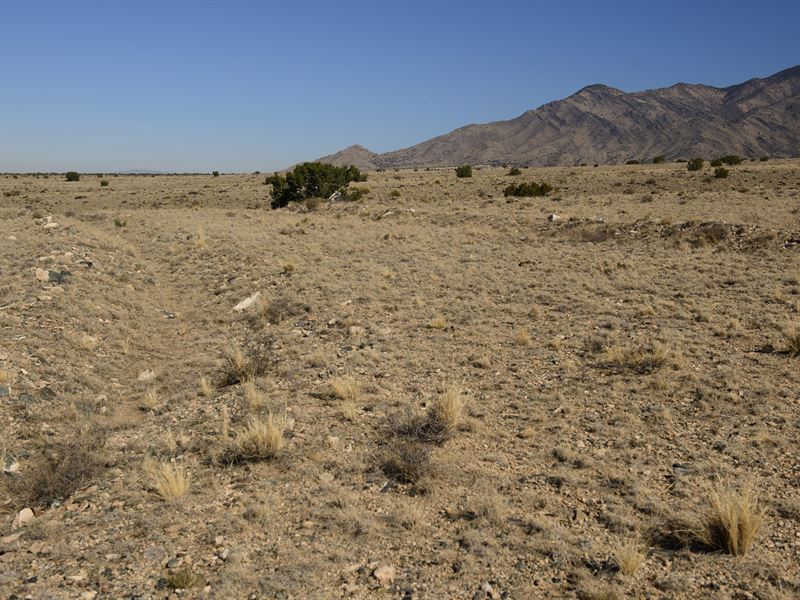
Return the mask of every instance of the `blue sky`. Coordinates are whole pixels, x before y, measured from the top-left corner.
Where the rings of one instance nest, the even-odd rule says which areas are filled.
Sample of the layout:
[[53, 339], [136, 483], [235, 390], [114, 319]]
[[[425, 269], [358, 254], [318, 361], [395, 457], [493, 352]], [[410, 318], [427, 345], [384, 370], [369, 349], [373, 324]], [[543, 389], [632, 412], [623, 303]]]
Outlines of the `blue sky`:
[[108, 171], [139, 168], [170, 171], [267, 171], [318, 157], [357, 142], [378, 153], [408, 146], [469, 123], [508, 119], [595, 82], [630, 91], [666, 86], [682, 81], [724, 86], [763, 76], [800, 63], [800, 1], [658, 2], [452, 2], [252, 2], [45, 2], [0, 0], [0, 171]]

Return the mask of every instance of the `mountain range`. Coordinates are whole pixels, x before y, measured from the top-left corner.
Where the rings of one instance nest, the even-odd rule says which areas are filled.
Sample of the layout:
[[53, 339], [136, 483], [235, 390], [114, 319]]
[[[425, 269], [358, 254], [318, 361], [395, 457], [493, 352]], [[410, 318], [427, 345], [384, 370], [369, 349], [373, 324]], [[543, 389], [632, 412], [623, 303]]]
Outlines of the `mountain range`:
[[353, 165], [361, 169], [424, 167], [441, 167], [465, 164], [540, 166], [619, 163], [634, 159], [647, 160], [662, 154], [667, 160], [735, 154], [747, 157], [763, 156], [784, 157], [800, 156], [800, 69], [799, 65], [769, 76], [722, 88], [699, 84], [678, 83], [670, 87], [630, 93], [601, 84], [590, 85], [564, 99], [548, 103], [512, 119], [482, 124], [472, 124], [404, 149], [378, 154], [356, 144], [318, 160], [339, 165]]

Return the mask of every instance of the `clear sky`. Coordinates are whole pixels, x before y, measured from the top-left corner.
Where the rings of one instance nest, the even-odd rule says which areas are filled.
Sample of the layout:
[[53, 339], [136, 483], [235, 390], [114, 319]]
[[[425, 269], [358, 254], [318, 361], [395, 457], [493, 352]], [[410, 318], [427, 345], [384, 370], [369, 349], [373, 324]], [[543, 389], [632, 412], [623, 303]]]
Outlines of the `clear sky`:
[[310, 2], [195, 2], [161, 1], [49, 2], [0, 0], [0, 171], [106, 171], [136, 169], [175, 171], [268, 171], [318, 157], [358, 142], [377, 153], [408, 146], [466, 124], [511, 118], [593, 83], [604, 83], [628, 91], [667, 86], [680, 81], [723, 86], [770, 74], [800, 63], [800, 1], [742, 1], [540, 2], [402, 1]]

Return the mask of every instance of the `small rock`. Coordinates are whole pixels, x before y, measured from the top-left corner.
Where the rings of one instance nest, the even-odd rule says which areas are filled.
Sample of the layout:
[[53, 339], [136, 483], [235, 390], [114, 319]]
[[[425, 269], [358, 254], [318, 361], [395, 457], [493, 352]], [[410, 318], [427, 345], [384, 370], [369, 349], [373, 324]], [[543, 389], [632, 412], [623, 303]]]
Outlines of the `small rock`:
[[555, 222], [560, 221], [562, 217], [560, 215], [553, 213], [552, 213], [548, 215], [547, 219], [551, 222]]
[[500, 593], [493, 589], [490, 583], [487, 582], [482, 585], [481, 590], [483, 597], [487, 598], [491, 598], [493, 600], [499, 600], [501, 597]]
[[378, 582], [384, 586], [389, 584], [394, 578], [396, 573], [394, 567], [386, 564], [378, 566], [373, 572], [373, 575]]
[[45, 282], [49, 281], [49, 274], [48, 270], [43, 269], [39, 268], [36, 268], [36, 272], [35, 273], [36, 279], [40, 281]]
[[92, 590], [89, 591], [86, 591], [81, 594], [81, 599], [84, 600], [94, 600], [99, 592]]
[[31, 508], [26, 507], [21, 510], [16, 516], [13, 522], [12, 527], [14, 529], [24, 526], [35, 518], [35, 516]]
[[261, 291], [257, 291], [256, 293], [245, 299], [235, 306], [233, 310], [237, 312], [241, 312], [249, 308], [255, 304], [259, 299], [261, 295]]
[[0, 385], [0, 397], [4, 397], [9, 395], [9, 389], [8, 387], [4, 385]]
[[43, 226], [45, 230], [46, 229], [53, 229], [59, 227], [59, 224], [55, 222], [49, 222]]
[[141, 372], [137, 377], [137, 381], [142, 382], [147, 382], [151, 381], [156, 378], [156, 374], [153, 370], [149, 369]]

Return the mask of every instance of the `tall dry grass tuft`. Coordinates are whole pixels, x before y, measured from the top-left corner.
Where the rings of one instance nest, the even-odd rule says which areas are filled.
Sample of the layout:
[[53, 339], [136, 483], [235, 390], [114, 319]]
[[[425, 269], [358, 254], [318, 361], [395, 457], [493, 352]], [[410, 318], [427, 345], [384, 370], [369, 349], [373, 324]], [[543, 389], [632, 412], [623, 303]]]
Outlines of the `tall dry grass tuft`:
[[765, 522], [765, 514], [752, 487], [748, 484], [738, 491], [718, 486], [709, 490], [709, 505], [703, 516], [701, 525], [696, 533], [697, 538], [703, 545], [721, 550], [735, 556], [745, 555]]
[[450, 384], [445, 389], [434, 401], [429, 411], [429, 418], [432, 424], [436, 425], [444, 432], [451, 433], [456, 429], [460, 422], [465, 404], [465, 399], [462, 388], [456, 384]]
[[284, 446], [285, 419], [269, 413], [266, 418], [252, 416], [246, 426], [237, 432], [226, 456], [228, 462], [240, 462], [264, 460], [270, 460], [279, 455]]
[[157, 462], [150, 459], [145, 462], [144, 469], [146, 473], [150, 476], [152, 487], [159, 496], [166, 501], [171, 502], [179, 500], [187, 495], [191, 486], [191, 476], [184, 466], [175, 464], [168, 462]]

